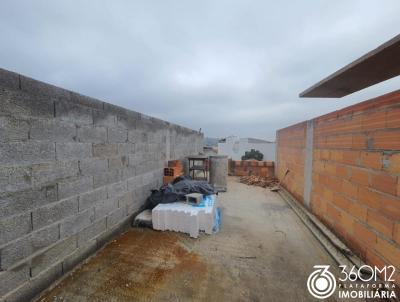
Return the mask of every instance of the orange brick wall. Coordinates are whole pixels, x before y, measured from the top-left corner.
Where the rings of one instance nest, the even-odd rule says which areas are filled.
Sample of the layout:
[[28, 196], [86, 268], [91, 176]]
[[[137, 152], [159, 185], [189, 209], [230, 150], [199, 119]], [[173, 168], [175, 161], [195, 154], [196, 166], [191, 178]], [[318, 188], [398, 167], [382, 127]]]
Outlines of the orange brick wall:
[[270, 161], [245, 160], [229, 160], [229, 174], [235, 176], [244, 176], [253, 175], [267, 177], [274, 177], [274, 162]]
[[[304, 190], [304, 170], [305, 150], [306, 132], [307, 122], [303, 122], [277, 131], [277, 159], [276, 176], [282, 181], [282, 185], [295, 196], [297, 200], [304, 202], [304, 198], [303, 194]], [[290, 172], [286, 176], [284, 180], [283, 177], [288, 168]]]
[[[313, 156], [311, 203], [311, 210], [340, 237], [363, 259], [370, 265], [393, 265], [400, 271], [400, 91], [396, 91], [314, 119]], [[296, 154], [291, 137], [298, 143], [298, 151], [302, 150], [300, 142], [300, 124], [293, 126], [299, 132], [291, 131], [292, 127], [278, 131], [278, 177], [282, 176], [283, 170], [293, 164], [299, 173], [293, 173], [285, 185], [289, 191], [299, 199], [300, 190], [295, 183], [302, 184], [301, 163], [294, 165], [293, 162], [302, 161], [303, 153]], [[395, 279], [400, 281], [400, 275]]]

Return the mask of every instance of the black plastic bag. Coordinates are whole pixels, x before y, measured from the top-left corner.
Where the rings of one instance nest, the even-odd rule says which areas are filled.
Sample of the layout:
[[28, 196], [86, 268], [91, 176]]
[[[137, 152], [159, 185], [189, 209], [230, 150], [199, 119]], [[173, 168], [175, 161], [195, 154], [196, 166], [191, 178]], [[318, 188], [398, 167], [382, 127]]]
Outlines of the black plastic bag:
[[187, 176], [181, 176], [176, 178], [172, 183], [164, 185], [158, 190], [152, 190], [150, 195], [147, 200], [146, 204], [146, 208], [152, 209], [156, 206], [161, 203], [170, 203], [185, 200], [185, 195], [192, 193], [200, 193], [206, 195], [216, 194], [217, 192], [208, 182], [204, 181], [193, 180]]

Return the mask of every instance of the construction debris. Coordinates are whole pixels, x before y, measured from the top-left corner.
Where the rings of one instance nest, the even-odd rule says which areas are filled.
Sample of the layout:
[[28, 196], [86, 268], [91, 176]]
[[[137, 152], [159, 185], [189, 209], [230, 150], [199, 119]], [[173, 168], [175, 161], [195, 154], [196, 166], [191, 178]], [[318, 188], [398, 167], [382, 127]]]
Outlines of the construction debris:
[[251, 175], [249, 176], [244, 176], [240, 178], [240, 182], [248, 185], [259, 186], [265, 188], [269, 187], [268, 188], [276, 186], [279, 182], [278, 179], [271, 177], [267, 177]]

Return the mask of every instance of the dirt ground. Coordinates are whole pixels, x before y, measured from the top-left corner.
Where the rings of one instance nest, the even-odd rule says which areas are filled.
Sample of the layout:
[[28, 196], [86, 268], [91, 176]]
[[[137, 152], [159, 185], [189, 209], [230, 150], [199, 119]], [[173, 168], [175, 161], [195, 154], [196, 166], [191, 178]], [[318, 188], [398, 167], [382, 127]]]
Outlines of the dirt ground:
[[222, 223], [220, 232], [214, 235], [203, 234], [197, 239], [190, 238], [185, 234], [169, 232], [159, 232], [148, 229], [133, 229], [121, 235], [87, 262], [76, 269], [57, 286], [37, 300], [40, 301], [215, 301], [314, 301], [308, 292], [306, 286], [307, 277], [313, 270], [313, 266], [319, 264], [333, 264], [332, 260], [291, 209], [277, 194], [266, 189], [240, 184], [236, 178], [229, 178], [228, 191], [219, 195], [218, 202], [222, 209]]

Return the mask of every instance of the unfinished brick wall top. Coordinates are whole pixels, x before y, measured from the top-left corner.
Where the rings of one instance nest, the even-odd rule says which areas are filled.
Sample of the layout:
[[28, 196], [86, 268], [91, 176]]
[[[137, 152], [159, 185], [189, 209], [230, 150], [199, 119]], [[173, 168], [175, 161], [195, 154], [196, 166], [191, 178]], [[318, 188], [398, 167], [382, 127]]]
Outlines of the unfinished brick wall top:
[[[282, 180], [282, 185], [296, 197], [300, 201], [304, 201], [303, 193], [304, 189], [304, 169], [305, 151], [306, 131], [307, 123], [303, 122], [277, 131], [277, 160], [275, 169], [276, 177]], [[287, 169], [290, 171], [284, 179], [282, 179]]]
[[265, 177], [274, 177], [274, 162], [270, 161], [245, 160], [233, 160], [229, 159], [229, 174], [235, 176], [244, 176], [253, 175]]
[[[325, 115], [312, 120], [314, 126], [312, 176], [311, 210], [340, 237], [363, 259], [369, 264], [378, 266], [387, 265], [393, 265], [400, 269], [400, 126], [400, 91], [396, 91]], [[297, 140], [299, 136], [296, 132], [287, 131], [288, 128], [282, 130], [286, 135], [281, 147], [282, 140], [278, 140], [278, 159], [288, 162], [288, 152], [287, 142], [292, 137]], [[301, 175], [291, 174], [296, 176], [293, 182], [303, 182]], [[293, 185], [285, 186], [297, 197]], [[279, 172], [278, 176], [282, 176], [282, 169], [279, 162], [278, 167]], [[301, 158], [293, 153], [297, 161]], [[283, 147], [284, 153], [279, 155]], [[400, 280], [399, 274], [396, 280]]]
[[162, 185], [163, 167], [168, 159], [176, 159], [202, 151], [202, 135], [195, 131], [53, 86], [10, 72], [0, 69], [0, 288], [0, 301], [3, 297], [8, 301], [28, 301], [36, 293], [45, 288], [53, 281], [104, 244], [112, 235], [129, 222], [131, 215], [140, 208], [152, 189]]

